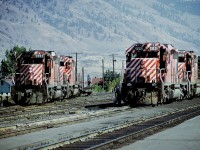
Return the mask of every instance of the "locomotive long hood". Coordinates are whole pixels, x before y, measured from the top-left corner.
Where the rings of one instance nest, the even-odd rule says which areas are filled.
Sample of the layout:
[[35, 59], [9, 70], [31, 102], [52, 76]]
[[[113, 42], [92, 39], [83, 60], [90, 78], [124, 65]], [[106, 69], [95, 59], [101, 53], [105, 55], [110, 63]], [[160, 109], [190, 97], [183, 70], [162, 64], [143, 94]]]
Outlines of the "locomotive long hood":
[[127, 62], [126, 78], [132, 82], [137, 82], [150, 83], [155, 82], [157, 81], [158, 65], [158, 61], [160, 61], [156, 58], [134, 58], [129, 62]]

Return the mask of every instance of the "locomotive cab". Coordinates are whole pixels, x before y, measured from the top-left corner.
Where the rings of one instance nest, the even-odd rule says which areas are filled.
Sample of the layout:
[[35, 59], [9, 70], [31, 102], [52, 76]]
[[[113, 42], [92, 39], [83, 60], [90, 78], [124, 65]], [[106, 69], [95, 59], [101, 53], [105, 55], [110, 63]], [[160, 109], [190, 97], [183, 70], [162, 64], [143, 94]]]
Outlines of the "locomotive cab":
[[126, 103], [130, 103], [135, 104], [139, 103], [156, 105], [158, 101], [159, 93], [157, 92], [160, 85], [161, 80], [160, 79], [160, 73], [165, 73], [166, 69], [166, 51], [164, 48], [160, 48], [159, 43], [151, 43], [139, 44], [137, 43], [127, 50], [126, 61], [126, 70], [125, 79], [122, 85], [122, 93], [126, 93], [122, 96], [123, 101]]
[[42, 92], [35, 92], [38, 91], [42, 91], [43, 89], [43, 69], [45, 57], [45, 52], [42, 50], [32, 50], [34, 51], [29, 51], [22, 54], [17, 60], [18, 64], [17, 65], [15, 79], [16, 79], [15, 83], [16, 83], [14, 87], [13, 86], [13, 91], [11, 94], [15, 103], [20, 104], [33, 104], [40, 101], [41, 103], [43, 97], [41, 93]]

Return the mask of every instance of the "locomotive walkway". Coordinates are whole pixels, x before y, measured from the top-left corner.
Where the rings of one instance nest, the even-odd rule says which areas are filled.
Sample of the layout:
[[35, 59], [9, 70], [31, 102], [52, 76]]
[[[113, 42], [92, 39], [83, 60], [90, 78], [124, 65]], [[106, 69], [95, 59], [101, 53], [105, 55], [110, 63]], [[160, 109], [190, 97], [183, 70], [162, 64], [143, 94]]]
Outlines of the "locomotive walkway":
[[[92, 138], [100, 134], [106, 133], [123, 128], [128, 126], [155, 118], [172, 114], [179, 111], [194, 107], [200, 106], [200, 99], [195, 99], [190, 101], [186, 100], [181, 102], [176, 102], [172, 104], [164, 105], [153, 108], [151, 107], [147, 107], [136, 109], [134, 107], [133, 111], [128, 111], [108, 117], [103, 117], [86, 122], [78, 123], [65, 126], [61, 127], [48, 129], [38, 132], [31, 133], [24, 135], [2, 139], [0, 141], [0, 147], [3, 149], [36, 149], [44, 147], [53, 148], [67, 144]], [[50, 146], [55, 145], [52, 147]]]

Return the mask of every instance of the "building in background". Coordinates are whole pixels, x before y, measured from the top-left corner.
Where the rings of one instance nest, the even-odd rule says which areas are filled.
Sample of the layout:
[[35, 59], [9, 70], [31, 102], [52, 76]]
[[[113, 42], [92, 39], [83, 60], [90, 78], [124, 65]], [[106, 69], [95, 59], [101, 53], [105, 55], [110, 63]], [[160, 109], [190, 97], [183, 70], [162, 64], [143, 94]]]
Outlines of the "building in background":
[[102, 85], [103, 81], [103, 78], [98, 78], [96, 77], [92, 79], [92, 85]]
[[12, 86], [14, 85], [13, 81], [10, 79], [1, 79], [0, 82], [0, 95], [10, 96]]

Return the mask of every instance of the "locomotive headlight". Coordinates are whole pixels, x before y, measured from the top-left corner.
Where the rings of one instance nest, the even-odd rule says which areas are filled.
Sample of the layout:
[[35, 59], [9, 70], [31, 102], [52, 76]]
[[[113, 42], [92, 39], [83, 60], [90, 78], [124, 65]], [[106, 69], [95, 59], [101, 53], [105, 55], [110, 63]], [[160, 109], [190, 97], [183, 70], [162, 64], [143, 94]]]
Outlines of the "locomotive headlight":
[[156, 83], [152, 83], [152, 86], [156, 87]]
[[127, 83], [128, 88], [129, 87], [133, 85], [131, 83]]

